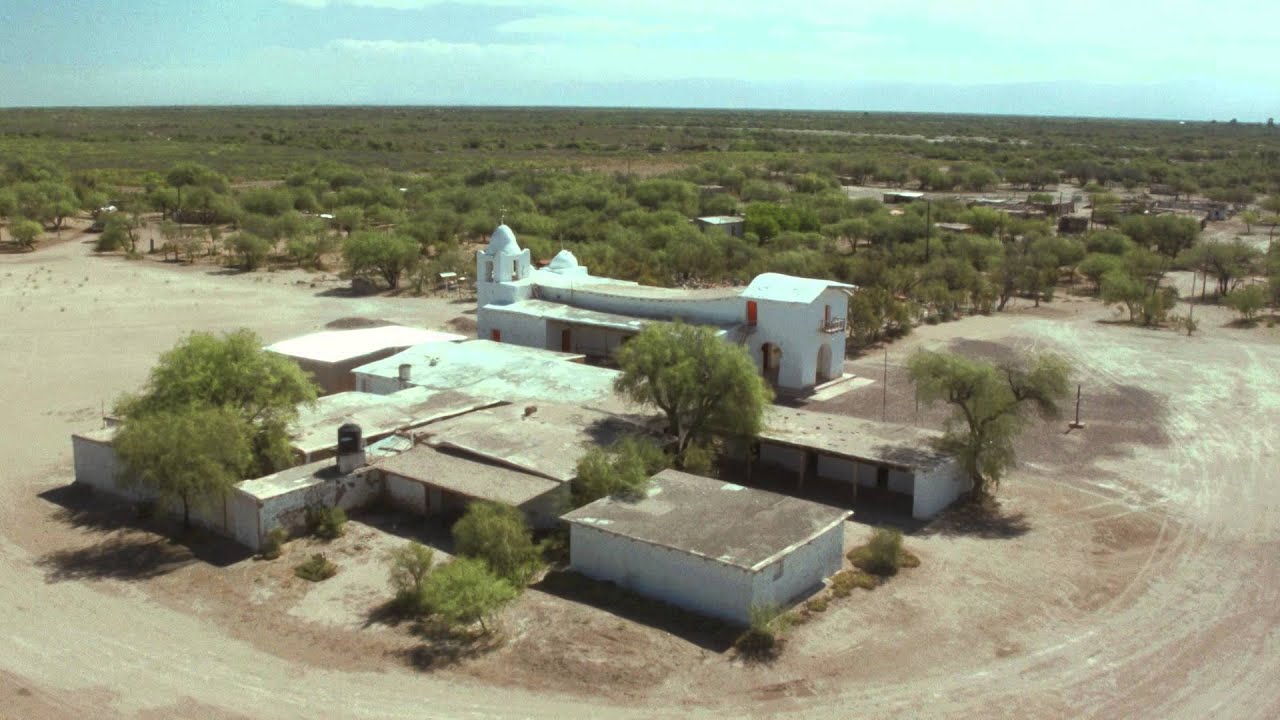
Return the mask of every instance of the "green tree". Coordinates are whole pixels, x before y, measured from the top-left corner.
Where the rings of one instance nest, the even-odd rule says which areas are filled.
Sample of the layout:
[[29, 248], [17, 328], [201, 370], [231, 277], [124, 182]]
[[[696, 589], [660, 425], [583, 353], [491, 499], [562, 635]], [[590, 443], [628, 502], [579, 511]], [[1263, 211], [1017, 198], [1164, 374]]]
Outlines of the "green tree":
[[1068, 394], [1070, 368], [1062, 358], [1051, 354], [1036, 355], [1023, 361], [995, 364], [950, 353], [919, 351], [908, 360], [908, 370], [916, 386], [920, 401], [929, 404], [940, 400], [953, 407], [953, 414], [947, 421], [941, 449], [956, 456], [973, 482], [975, 495], [979, 497], [993, 493], [1007, 470], [1017, 462], [1013, 442], [1025, 428], [1032, 413], [1046, 419], [1057, 417], [1060, 403]]
[[459, 557], [431, 572], [424, 585], [425, 603], [448, 624], [465, 626], [479, 621], [483, 632], [490, 631], [485, 621], [519, 594], [510, 582], [494, 573], [482, 559]]
[[1226, 304], [1240, 315], [1241, 320], [1246, 323], [1251, 323], [1256, 319], [1257, 313], [1265, 307], [1268, 299], [1266, 289], [1261, 285], [1254, 284], [1235, 290], [1226, 296]]
[[759, 432], [765, 407], [772, 401], [772, 393], [742, 348], [721, 340], [712, 328], [677, 323], [651, 323], [617, 351], [616, 358], [622, 374], [614, 382], [614, 390], [637, 404], [654, 406], [666, 416], [668, 432], [676, 439], [675, 453], [679, 458], [691, 443], [706, 441], [713, 432], [750, 436]]
[[260, 267], [266, 260], [269, 255], [272, 246], [268, 240], [248, 231], [241, 231], [229, 242], [235, 253], [239, 255], [241, 268], [247, 271], [253, 271]]
[[182, 504], [184, 527], [190, 527], [190, 509], [193, 504], [207, 503], [221, 497], [243, 478], [244, 471], [252, 465], [253, 457], [249, 427], [232, 408], [197, 405], [127, 417], [112, 443], [122, 466], [122, 484], [155, 492], [164, 501], [177, 501]]
[[1185, 266], [1214, 277], [1217, 282], [1217, 293], [1221, 296], [1228, 294], [1241, 279], [1256, 272], [1260, 269], [1262, 253], [1239, 239], [1231, 243], [1202, 242], [1186, 250], [1178, 256], [1179, 263]]
[[483, 559], [491, 570], [508, 581], [515, 587], [522, 587], [538, 568], [540, 557], [537, 546], [533, 543], [531, 532], [519, 510], [510, 506], [484, 501], [475, 501], [470, 504], [465, 514], [453, 525], [452, 532], [458, 554]]
[[107, 252], [120, 249], [127, 249], [131, 251], [136, 250], [136, 225], [127, 213], [118, 211], [109, 214], [105, 222], [103, 230], [98, 239], [95, 249], [100, 252]]
[[34, 247], [36, 240], [43, 231], [41, 224], [35, 221], [20, 218], [10, 223], [9, 231], [11, 238], [21, 247], [29, 249]]
[[429, 609], [426, 603], [426, 583], [432, 569], [434, 557], [433, 550], [416, 541], [411, 541], [405, 545], [391, 550], [389, 554], [389, 582], [395, 593], [395, 603], [405, 611], [417, 613], [426, 613]]
[[668, 466], [669, 459], [659, 446], [647, 438], [625, 437], [608, 448], [593, 448], [579, 460], [573, 487], [573, 501], [575, 506], [582, 506], [602, 497], [617, 496], [634, 498], [642, 496], [651, 476]]
[[348, 238], [343, 246], [343, 256], [353, 277], [379, 276], [393, 289], [398, 287], [402, 275], [416, 264], [420, 256], [420, 246], [411, 237], [395, 234], [368, 231], [355, 233]]
[[1099, 252], [1088, 255], [1078, 266], [1078, 271], [1093, 284], [1095, 291], [1100, 292], [1102, 279], [1108, 272], [1122, 270], [1122, 260], [1118, 256]]
[[115, 405], [115, 413], [130, 420], [160, 413], [174, 413], [190, 408], [223, 408], [235, 412], [251, 429], [252, 455], [257, 472], [264, 474], [290, 466], [293, 461], [288, 432], [289, 425], [296, 420], [299, 405], [316, 400], [316, 386], [297, 365], [284, 357], [264, 350], [260, 338], [251, 331], [242, 329], [219, 337], [209, 333], [193, 333], [160, 356], [140, 394], [122, 397]]
[[1101, 276], [1100, 287], [1100, 296], [1104, 303], [1111, 305], [1124, 305], [1128, 312], [1130, 322], [1134, 321], [1148, 295], [1148, 287], [1142, 280], [1123, 270], [1118, 269], [1107, 271]]
[[1246, 226], [1246, 234], [1252, 234], [1251, 226], [1255, 224], [1259, 224], [1261, 218], [1260, 214], [1255, 210], [1246, 210], [1239, 215]]

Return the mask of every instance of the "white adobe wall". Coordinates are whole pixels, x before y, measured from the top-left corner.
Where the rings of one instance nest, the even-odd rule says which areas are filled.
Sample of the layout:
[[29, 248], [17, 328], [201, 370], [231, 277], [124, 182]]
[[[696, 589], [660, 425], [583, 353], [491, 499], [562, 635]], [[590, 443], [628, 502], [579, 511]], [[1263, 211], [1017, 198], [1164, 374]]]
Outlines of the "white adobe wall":
[[633, 334], [618, 330], [570, 325], [561, 321], [548, 320], [546, 333], [546, 349], [562, 351], [562, 331], [568, 329], [570, 333], [570, 343], [569, 352], [599, 357], [610, 357], [622, 344], [625, 339]]
[[760, 441], [759, 463], [769, 465], [799, 473], [804, 466], [805, 451], [795, 448], [771, 444], [765, 441]]
[[260, 549], [265, 538], [265, 534], [261, 532], [257, 504], [254, 499], [237, 488], [233, 488], [226, 498], [227, 521], [226, 533], [233, 539], [252, 550], [256, 551]]
[[784, 388], [801, 389], [817, 384], [819, 348], [825, 344], [830, 348], [830, 358], [824, 373], [831, 378], [838, 378], [843, 372], [846, 336], [844, 332], [826, 333], [820, 330], [826, 318], [826, 306], [830, 306], [831, 320], [847, 320], [847, 296], [842, 290], [833, 288], [822, 292], [814, 302], [807, 304], [785, 303], [766, 300], [758, 300], [756, 330], [748, 336], [748, 351], [758, 369], [763, 367], [762, 345], [772, 343], [783, 349], [777, 384]]
[[571, 565], [573, 569], [595, 579], [613, 582], [632, 591], [702, 614], [744, 624], [748, 623], [752, 594], [751, 573], [742, 569], [666, 548], [625, 538], [575, 523], [571, 525], [570, 549]]
[[536, 348], [547, 348], [549, 340], [546, 319], [533, 317], [518, 313], [504, 312], [500, 309], [481, 307], [477, 313], [477, 337], [481, 339], [492, 339], [492, 331], [496, 329], [500, 332], [500, 342]]
[[839, 570], [843, 564], [844, 522], [840, 522], [826, 532], [788, 554], [774, 563], [753, 574], [752, 581], [752, 602], [758, 605], [775, 605], [784, 608], [811, 591], [820, 587], [825, 579]]
[[944, 509], [972, 487], [972, 482], [965, 475], [959, 461], [951, 460], [926, 473], [921, 473], [916, 476], [914, 485], [915, 489], [912, 514], [914, 518], [926, 520]]
[[422, 483], [402, 477], [393, 473], [383, 473], [387, 499], [393, 506], [413, 513], [426, 514], [427, 508], [427, 487]]
[[75, 477], [75, 482], [129, 500], [138, 501], [153, 498], [154, 494], [136, 489], [127, 489], [122, 486], [118, 478], [119, 469], [116, 454], [113, 447], [108, 443], [72, 435], [72, 440]]
[[410, 381], [407, 385], [402, 385], [398, 377], [384, 377], [379, 375], [355, 373], [356, 391], [382, 395], [389, 395], [409, 387], [418, 387]]
[[260, 535], [264, 538], [274, 527], [283, 527], [292, 534], [305, 530], [305, 510], [307, 506], [315, 504], [350, 510], [368, 505], [383, 495], [383, 485], [376, 473], [363, 473], [344, 476], [306, 487], [261, 501], [258, 508]]

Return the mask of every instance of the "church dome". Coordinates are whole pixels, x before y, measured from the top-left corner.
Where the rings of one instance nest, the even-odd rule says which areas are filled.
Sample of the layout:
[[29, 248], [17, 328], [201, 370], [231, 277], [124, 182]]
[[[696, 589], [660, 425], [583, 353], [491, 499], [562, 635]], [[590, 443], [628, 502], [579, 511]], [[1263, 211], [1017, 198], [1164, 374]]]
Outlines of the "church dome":
[[486, 250], [487, 254], [492, 255], [507, 254], [512, 255], [519, 254], [521, 250], [517, 242], [514, 232], [506, 225], [502, 224], [493, 232]]
[[553, 258], [548, 265], [548, 269], [555, 271], [564, 270], [579, 267], [579, 263], [573, 253], [566, 249], [561, 249]]

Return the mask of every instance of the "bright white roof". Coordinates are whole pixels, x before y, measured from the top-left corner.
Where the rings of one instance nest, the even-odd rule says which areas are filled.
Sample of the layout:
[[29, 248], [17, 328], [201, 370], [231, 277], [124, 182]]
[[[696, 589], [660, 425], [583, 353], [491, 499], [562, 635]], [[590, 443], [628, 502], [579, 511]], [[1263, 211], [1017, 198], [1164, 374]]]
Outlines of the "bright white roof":
[[827, 289], [834, 288], [853, 290], [855, 286], [848, 284], [826, 280], [796, 277], [777, 273], [764, 273], [757, 276], [741, 294], [743, 298], [798, 303], [811, 303]]
[[315, 333], [285, 340], [266, 347], [269, 351], [295, 358], [331, 363], [360, 357], [388, 349], [405, 348], [427, 343], [460, 341], [468, 338], [461, 335], [417, 328], [394, 325], [382, 327], [327, 331]]
[[513, 255], [520, 254], [521, 250], [516, 239], [514, 232], [507, 225], [501, 224], [492, 234], [485, 253], [490, 255], [509, 254]]

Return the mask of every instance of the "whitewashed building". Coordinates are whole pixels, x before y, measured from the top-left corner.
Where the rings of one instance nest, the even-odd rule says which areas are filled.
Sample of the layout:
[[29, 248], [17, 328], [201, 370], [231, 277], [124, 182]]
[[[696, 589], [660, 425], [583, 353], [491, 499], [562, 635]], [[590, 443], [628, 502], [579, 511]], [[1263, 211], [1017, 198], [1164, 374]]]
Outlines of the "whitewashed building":
[[395, 325], [367, 328], [323, 331], [280, 341], [264, 348], [270, 352], [290, 358], [311, 375], [324, 395], [354, 390], [356, 386], [353, 370], [358, 367], [393, 355], [411, 347], [440, 342], [455, 342], [468, 339], [461, 335]]
[[747, 287], [691, 290], [654, 287], [591, 275], [568, 250], [561, 250], [545, 268], [533, 268], [529, 249], [521, 249], [512, 230], [502, 224], [493, 234], [486, 249], [477, 253], [478, 336], [487, 340], [604, 358], [649, 322], [679, 320], [693, 324], [714, 326], [725, 340], [744, 346], [766, 379], [783, 390], [801, 392], [843, 377], [848, 294], [854, 286], [837, 282], [768, 273], [757, 276]]
[[595, 579], [612, 582], [640, 594], [711, 617], [747, 624], [752, 606], [786, 606], [821, 588], [825, 579], [841, 569], [844, 525], [851, 512], [826, 505], [666, 469], [652, 478], [646, 496], [637, 500], [603, 498], [562, 516], [570, 525], [571, 568]]

